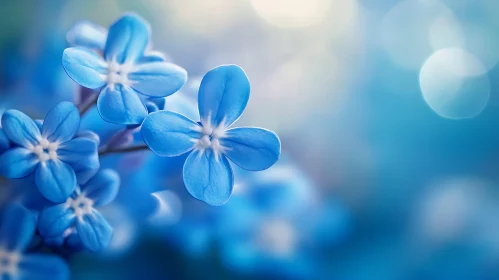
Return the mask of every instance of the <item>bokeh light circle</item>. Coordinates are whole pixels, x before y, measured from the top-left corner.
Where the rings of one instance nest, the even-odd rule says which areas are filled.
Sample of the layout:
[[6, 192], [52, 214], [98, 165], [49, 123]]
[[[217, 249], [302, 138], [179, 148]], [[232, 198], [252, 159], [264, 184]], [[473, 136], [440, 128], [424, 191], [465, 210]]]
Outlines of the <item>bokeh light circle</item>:
[[473, 55], [459, 48], [447, 48], [434, 53], [425, 63], [422, 68], [420, 74], [420, 87], [425, 101], [437, 114], [443, 117], [451, 119], [457, 119], [470, 118], [479, 114], [485, 107], [489, 99], [490, 91], [490, 83], [485, 66]]
[[464, 37], [461, 26], [450, 9], [438, 1], [412, 0], [401, 1], [386, 14], [381, 23], [381, 38], [383, 46], [390, 56], [394, 63], [406, 69], [418, 69], [427, 57], [432, 53], [440, 49], [452, 47], [463, 47]]

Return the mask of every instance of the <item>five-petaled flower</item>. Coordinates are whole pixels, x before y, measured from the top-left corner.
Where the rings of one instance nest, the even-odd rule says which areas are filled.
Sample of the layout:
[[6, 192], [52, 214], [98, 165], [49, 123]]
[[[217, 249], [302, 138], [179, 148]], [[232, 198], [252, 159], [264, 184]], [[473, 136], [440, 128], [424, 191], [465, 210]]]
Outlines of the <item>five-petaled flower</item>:
[[82, 86], [93, 89], [101, 89], [97, 102], [97, 107], [102, 118], [106, 121], [121, 124], [140, 124], [149, 113], [143, 101], [148, 97], [163, 97], [171, 95], [180, 89], [186, 82], [187, 74], [184, 69], [174, 64], [158, 59], [156, 55], [148, 56], [146, 50], [149, 40], [149, 28], [147, 23], [137, 15], [131, 14], [125, 14], [110, 27], [103, 52], [103, 59], [97, 51], [84, 47], [74, 47], [66, 49], [63, 54], [62, 63], [69, 76], [76, 82]]
[[240, 67], [233, 65], [224, 65], [209, 71], [202, 80], [198, 97], [198, 108], [202, 120], [198, 123], [180, 114], [169, 111], [161, 111], [150, 114], [144, 121], [142, 128], [142, 137], [151, 150], [161, 156], [177, 156], [191, 151], [183, 167], [183, 178], [187, 189], [192, 196], [212, 205], [222, 205], [228, 200], [232, 192], [233, 184], [233, 173], [227, 158], [242, 168], [253, 171], [257, 171], [266, 169], [273, 165], [279, 158], [281, 145], [279, 139], [275, 133], [261, 128], [248, 127], [228, 129], [242, 114], [248, 102], [250, 91], [250, 86], [247, 76]]
[[83, 246], [89, 250], [95, 252], [100, 251], [107, 247], [112, 237], [113, 230], [104, 217], [94, 208], [108, 204], [115, 198], [118, 192], [120, 182], [119, 175], [113, 170], [106, 169], [99, 172], [85, 184], [77, 187], [74, 193], [63, 203], [48, 207], [41, 211], [38, 220], [38, 229], [43, 238], [54, 244], [54, 239], [64, 239], [68, 237], [73, 237], [73, 243], [80, 241]]
[[24, 253], [29, 246], [34, 235], [36, 227], [36, 220], [33, 214], [19, 204], [11, 204], [5, 209], [0, 222], [0, 279], [15, 279], [38, 280], [48, 279], [55, 280], [62, 280], [69, 279], [69, 270], [65, 262], [58, 257], [54, 256], [36, 253]]
[[10, 178], [23, 178], [35, 172], [34, 181], [41, 194], [47, 199], [53, 202], [58, 203], [65, 201], [75, 189], [76, 184], [85, 182], [99, 167], [98, 151], [99, 140], [95, 134], [89, 133], [77, 135], [80, 123], [80, 116], [78, 110], [72, 103], [62, 102], [57, 105], [47, 114], [43, 124], [37, 123], [21, 112], [14, 110], [9, 110], [4, 113], [1, 120], [4, 132], [13, 145], [0, 156], [0, 175]]

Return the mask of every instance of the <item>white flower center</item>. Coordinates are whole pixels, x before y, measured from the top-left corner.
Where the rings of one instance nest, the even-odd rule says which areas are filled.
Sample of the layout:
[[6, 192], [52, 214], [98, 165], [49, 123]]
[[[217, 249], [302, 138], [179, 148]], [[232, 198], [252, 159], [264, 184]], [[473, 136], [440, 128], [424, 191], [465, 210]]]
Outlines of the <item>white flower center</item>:
[[222, 121], [217, 127], [211, 121], [211, 115], [210, 113], [207, 120], [201, 120], [202, 127], [197, 126], [192, 128], [203, 135], [198, 139], [193, 139], [190, 141], [194, 142], [194, 150], [199, 150], [201, 156], [206, 149], [211, 149], [215, 154], [217, 161], [220, 154], [222, 154], [228, 149], [221, 144], [220, 139], [226, 137], [225, 126], [225, 117]]
[[59, 143], [57, 142], [51, 142], [45, 138], [40, 138], [38, 144], [29, 148], [30, 151], [37, 155], [40, 162], [45, 163], [45, 162], [50, 160], [54, 160], [54, 161], [58, 159], [58, 156], [57, 151], [59, 147]]
[[17, 274], [18, 272], [18, 263], [20, 262], [21, 258], [21, 254], [17, 252], [10, 252], [2, 248], [0, 248], [0, 275], [9, 274], [7, 275], [13, 276]]
[[82, 194], [79, 194], [75, 197], [71, 197], [66, 201], [65, 206], [68, 208], [72, 208], [76, 217], [79, 219], [82, 219], [84, 215], [87, 215], [92, 213], [93, 206], [94, 202], [93, 200], [87, 197], [86, 197], [84, 193], [80, 193]]
[[112, 59], [112, 60], [108, 62], [108, 71], [107, 80], [108, 86], [112, 89], [110, 90], [114, 90], [115, 85], [119, 85], [130, 86], [132, 83], [132, 81], [128, 79], [128, 74], [132, 71], [133, 65], [134, 64], [128, 63], [121, 64], [117, 62], [115, 58]]

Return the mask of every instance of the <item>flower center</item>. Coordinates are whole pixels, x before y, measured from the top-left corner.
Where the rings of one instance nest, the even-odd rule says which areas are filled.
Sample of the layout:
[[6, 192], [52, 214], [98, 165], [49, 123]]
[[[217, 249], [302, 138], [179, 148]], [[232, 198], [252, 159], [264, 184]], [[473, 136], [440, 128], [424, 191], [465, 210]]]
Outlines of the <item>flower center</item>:
[[194, 145], [194, 150], [199, 150], [203, 153], [205, 149], [209, 149], [213, 150], [218, 159], [218, 154], [223, 154], [227, 148], [221, 145], [220, 139], [226, 137], [224, 119], [218, 126], [214, 126], [211, 122], [211, 117], [209, 117], [208, 120], [202, 120], [202, 127], [196, 127], [196, 130], [203, 135], [198, 139], [193, 139]]
[[66, 207], [68, 208], [72, 208], [76, 217], [80, 219], [85, 215], [90, 214], [92, 213], [93, 205], [94, 204], [93, 200], [87, 197], [83, 194], [80, 194], [75, 197], [69, 198], [66, 202]]
[[108, 74], [107, 78], [108, 86], [112, 89], [110, 90], [114, 90], [115, 85], [119, 85], [130, 86], [132, 82], [128, 79], [128, 75], [131, 71], [131, 69], [133, 65], [129, 63], [121, 64], [119, 63], [114, 59], [108, 62]]
[[38, 156], [39, 161], [43, 163], [49, 160], [57, 160], [58, 156], [57, 151], [59, 147], [59, 143], [55, 142], [51, 142], [46, 139], [47, 138], [42, 138], [41, 140], [40, 138], [38, 145], [34, 146], [30, 149], [32, 152]]
[[18, 264], [21, 258], [21, 255], [17, 252], [11, 252], [7, 251], [4, 249], [0, 249], [0, 275], [7, 274], [11, 276], [17, 274], [18, 270]]

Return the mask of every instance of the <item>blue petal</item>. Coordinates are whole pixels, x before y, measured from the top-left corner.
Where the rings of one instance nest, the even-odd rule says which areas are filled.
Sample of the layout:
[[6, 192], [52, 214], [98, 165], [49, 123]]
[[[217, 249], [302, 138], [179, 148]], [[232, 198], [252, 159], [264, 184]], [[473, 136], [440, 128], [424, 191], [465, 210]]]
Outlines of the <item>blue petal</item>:
[[144, 141], [153, 152], [161, 156], [176, 156], [187, 152], [193, 149], [194, 144], [193, 140], [201, 138], [201, 133], [195, 129], [200, 128], [198, 124], [178, 113], [167, 111], [160, 111], [151, 114], [145, 119], [142, 125], [141, 132]]
[[3, 153], [0, 157], [0, 174], [8, 178], [14, 178], [16, 179], [25, 177], [32, 173], [36, 167], [39, 162], [38, 157], [34, 153], [29, 150], [24, 148], [18, 147], [9, 150]]
[[281, 150], [281, 144], [277, 135], [271, 131], [259, 128], [248, 127], [246, 128], [236, 128], [227, 130], [225, 138], [220, 139], [221, 145], [227, 149], [225, 153], [230, 160], [246, 170], [257, 171], [266, 169], [273, 165], [279, 158]]
[[248, 102], [250, 91], [250, 83], [244, 71], [239, 66], [233, 65], [224, 65], [215, 68], [207, 73], [203, 78], [200, 86], [198, 98], [198, 105], [200, 114], [203, 121], [217, 125], [224, 121], [225, 126], [227, 127], [237, 120], [243, 112]]
[[128, 14], [123, 16], [110, 27], [106, 44], [104, 51], [104, 58], [108, 61], [115, 59], [118, 63], [131, 62], [135, 62], [143, 56], [149, 39], [149, 25], [141, 18], [134, 14]]
[[103, 51], [106, 42], [107, 34], [107, 30], [103, 27], [92, 22], [88, 21], [80, 21], [75, 24], [67, 33], [66, 39], [70, 45], [77, 46], [85, 47], [98, 50]]
[[8, 206], [3, 213], [0, 228], [0, 245], [10, 251], [23, 251], [30, 244], [36, 229], [36, 221], [34, 215], [29, 210], [18, 204], [15, 203]]
[[95, 207], [101, 206], [109, 203], [114, 200], [118, 192], [120, 183], [120, 178], [117, 172], [110, 169], [100, 170], [90, 181], [81, 187], [81, 191], [85, 194], [85, 196], [93, 200]]
[[58, 160], [56, 161], [50, 160], [46, 162], [39, 164], [35, 174], [35, 184], [42, 195], [47, 199], [55, 203], [61, 203], [65, 202], [75, 189], [76, 185], [76, 176], [74, 170], [67, 164]]
[[170, 96], [166, 98], [165, 97], [166, 101], [164, 105], [163, 110], [173, 111], [181, 114], [193, 120], [199, 120], [200, 118], [196, 102], [187, 97], [182, 91], [178, 93]]
[[89, 250], [95, 252], [100, 251], [107, 247], [112, 237], [113, 231], [111, 227], [100, 213], [94, 209], [90, 215], [84, 215], [82, 219], [78, 219], [76, 223], [76, 228], [79, 236], [84, 246]]
[[137, 93], [132, 88], [118, 86], [112, 91], [110, 87], [106, 87], [102, 90], [98, 99], [97, 106], [99, 113], [104, 120], [108, 122], [120, 124], [140, 124], [148, 114], [147, 110], [140, 99]]
[[68, 280], [70, 277], [70, 272], [68, 266], [64, 260], [57, 256], [34, 253], [36, 254], [32, 254], [24, 255], [21, 259], [19, 263], [19, 273], [16, 279], [23, 280]]
[[0, 154], [6, 150], [10, 147], [10, 142], [7, 136], [3, 130], [4, 129], [0, 128]]
[[106, 62], [96, 53], [88, 49], [77, 47], [69, 48], [63, 51], [62, 63], [65, 70], [70, 78], [83, 87], [94, 89], [102, 87], [106, 84], [108, 67]]
[[146, 51], [146, 52], [140, 61], [141, 63], [154, 62], [159, 62], [166, 61], [168, 60], [166, 56], [162, 53], [158, 51]]
[[100, 165], [98, 154], [98, 149], [99, 145], [98, 138], [95, 134], [89, 134], [97, 138], [97, 142], [95, 138], [81, 137], [74, 138], [74, 139], [61, 145], [57, 151], [59, 160], [69, 164], [73, 169], [77, 177], [78, 184], [82, 184], [88, 181], [91, 177], [86, 176], [89, 171], [88, 175], [94, 175]]
[[34, 145], [38, 145], [38, 140], [42, 138], [38, 127], [33, 120], [23, 113], [19, 111], [15, 110], [7, 110], [3, 115], [1, 121], [3, 129], [10, 141], [20, 146], [26, 147], [28, 148]]
[[64, 143], [72, 139], [78, 131], [80, 123], [80, 115], [77, 108], [73, 103], [67, 102], [61, 102], [52, 109], [48, 113], [45, 118], [42, 129], [42, 136], [52, 142]]
[[214, 153], [210, 150], [205, 150], [203, 154], [199, 151], [192, 152], [187, 158], [183, 170], [183, 177], [185, 185], [188, 191], [192, 196], [209, 204], [215, 206], [219, 206], [225, 204], [228, 200], [232, 192], [233, 186], [233, 172], [227, 159], [223, 156], [215, 157]]
[[84, 131], [79, 131], [76, 136], [77, 138], [81, 137], [82, 138], [86, 138], [95, 142], [96, 142], [98, 146], [100, 143], [100, 137], [95, 133], [91, 131], [86, 130]]
[[61, 237], [66, 230], [72, 226], [75, 220], [74, 212], [72, 208], [65, 205], [65, 203], [64, 203], [46, 208], [41, 211], [38, 218], [38, 230], [43, 238], [54, 238]]
[[160, 62], [152, 62], [148, 63], [140, 64], [134, 66], [133, 71], [127, 76], [133, 82], [132, 87], [136, 90], [145, 95], [153, 97], [163, 97], [171, 95], [180, 89], [185, 83], [187, 79], [187, 72], [182, 68], [172, 63]]

